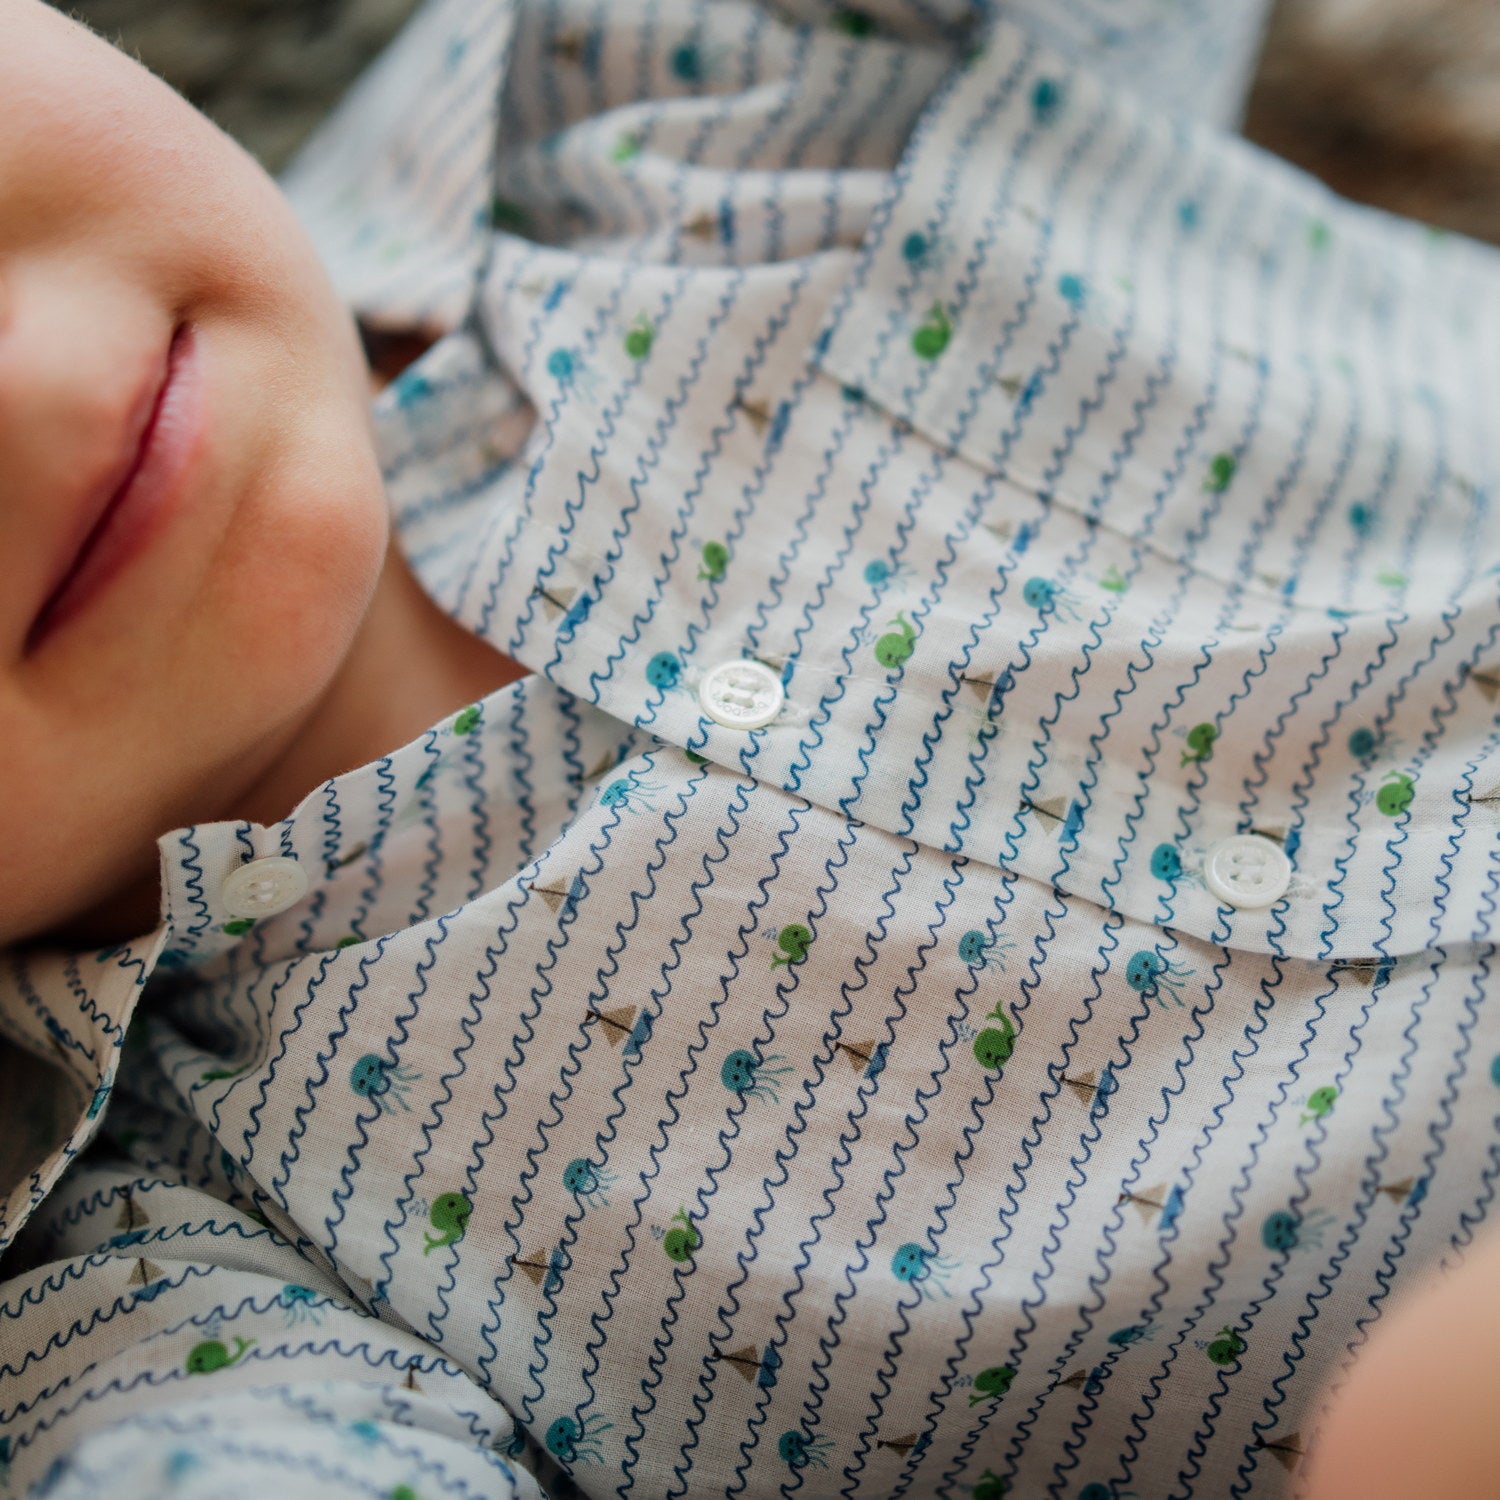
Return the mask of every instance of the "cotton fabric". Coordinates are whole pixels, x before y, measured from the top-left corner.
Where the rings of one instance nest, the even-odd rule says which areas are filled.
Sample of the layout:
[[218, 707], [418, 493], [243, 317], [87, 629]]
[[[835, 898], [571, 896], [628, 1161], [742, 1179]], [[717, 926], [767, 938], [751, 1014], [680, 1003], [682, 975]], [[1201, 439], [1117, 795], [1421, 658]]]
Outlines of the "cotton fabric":
[[[1348, 204], [1232, 135], [1262, 16], [1259, 4], [779, 5], [434, 0], [289, 173], [284, 186], [362, 318], [444, 335], [376, 404], [383, 467], [402, 543], [435, 600], [534, 674], [314, 792], [276, 826], [223, 823], [164, 836], [162, 926], [115, 951], [9, 954], [0, 984], [7, 1089], [0, 1418], [12, 1494], [252, 1493], [657, 1496], [1281, 1496], [1294, 1484], [1327, 1383], [1416, 1274], [1458, 1260], [1487, 1217], [1500, 1168], [1500, 1022], [1492, 999], [1500, 794], [1500, 568], [1494, 493], [1500, 263], [1490, 249]], [[1203, 878], [1221, 840], [1252, 831], [1291, 857], [1291, 889], [1266, 909], [1226, 905]], [[712, 666], [750, 658], [778, 674], [787, 704], [762, 730], [715, 724], [695, 691]], [[284, 913], [250, 922], [224, 908], [225, 878], [269, 855], [297, 859], [311, 889]]]

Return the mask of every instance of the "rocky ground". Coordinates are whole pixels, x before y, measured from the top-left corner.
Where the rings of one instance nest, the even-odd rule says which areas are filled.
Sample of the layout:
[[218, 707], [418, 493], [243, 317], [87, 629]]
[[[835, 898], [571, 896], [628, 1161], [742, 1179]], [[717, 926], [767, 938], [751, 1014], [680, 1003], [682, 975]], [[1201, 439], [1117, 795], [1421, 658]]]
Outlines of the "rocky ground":
[[[1354, 197], [1500, 243], [1500, 7], [1495, 0], [1278, 0], [1248, 113], [1246, 134]], [[272, 171], [281, 165], [358, 72], [415, 9], [419, 0], [68, 0], [69, 8], [141, 58], [247, 145]]]

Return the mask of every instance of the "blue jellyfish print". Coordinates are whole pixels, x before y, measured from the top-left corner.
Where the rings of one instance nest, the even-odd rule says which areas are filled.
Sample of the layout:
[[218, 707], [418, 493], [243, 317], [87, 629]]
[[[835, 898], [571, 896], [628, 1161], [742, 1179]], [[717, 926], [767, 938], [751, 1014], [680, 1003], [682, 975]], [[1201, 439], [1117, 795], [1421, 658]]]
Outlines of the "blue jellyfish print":
[[350, 1074], [350, 1086], [357, 1095], [373, 1101], [382, 1114], [393, 1114], [398, 1106], [402, 1111], [410, 1112], [407, 1096], [411, 1084], [421, 1078], [421, 1074], [375, 1054], [366, 1054], [355, 1063]]
[[865, 581], [878, 591], [899, 580], [903, 581], [914, 576], [914, 569], [908, 564], [900, 562], [892, 558], [880, 558], [872, 560], [865, 565], [862, 575]]
[[597, 377], [586, 367], [577, 350], [565, 347], [557, 347], [550, 352], [546, 361], [546, 369], [564, 393], [577, 389], [586, 398], [592, 399], [597, 389]]
[[809, 1438], [796, 1428], [782, 1432], [778, 1440], [778, 1452], [781, 1458], [794, 1469], [810, 1465], [819, 1468], [827, 1468], [826, 1454], [833, 1444], [831, 1438], [821, 1436]]
[[1325, 1209], [1317, 1208], [1304, 1215], [1288, 1210], [1276, 1211], [1267, 1216], [1261, 1227], [1262, 1244], [1273, 1251], [1288, 1252], [1306, 1246], [1321, 1248], [1324, 1236], [1334, 1222], [1334, 1216]]
[[1150, 868], [1153, 876], [1171, 885], [1182, 879], [1201, 886], [1203, 880], [1196, 869], [1189, 869], [1175, 845], [1164, 841], [1154, 847], [1150, 856]]
[[678, 45], [671, 50], [669, 61], [672, 74], [681, 81], [689, 83], [699, 83], [706, 77], [704, 56], [700, 47], [695, 43], [688, 42]]
[[676, 46], [670, 51], [669, 66], [674, 76], [682, 82], [695, 85], [710, 81], [719, 73], [721, 63], [728, 50], [725, 46], [706, 49], [697, 42], [689, 41]]
[[793, 1069], [791, 1065], [775, 1066], [786, 1062], [782, 1054], [774, 1054], [762, 1059], [750, 1050], [736, 1049], [727, 1055], [720, 1071], [720, 1079], [725, 1088], [743, 1097], [769, 1100], [779, 1104], [778, 1080]]
[[600, 794], [600, 805], [610, 809], [623, 809], [636, 814], [654, 806], [654, 797], [665, 789], [664, 783], [653, 781], [632, 772], [629, 776], [612, 781]]
[[603, 1457], [601, 1441], [602, 1434], [614, 1426], [600, 1414], [592, 1414], [580, 1420], [570, 1416], [562, 1416], [554, 1420], [546, 1430], [544, 1441], [547, 1450], [564, 1464], [599, 1462]]
[[1040, 124], [1048, 124], [1055, 118], [1063, 104], [1063, 90], [1058, 81], [1049, 77], [1040, 77], [1034, 84], [1031, 95], [1031, 105], [1034, 118]]
[[[167, 1455], [164, 1465], [165, 1477], [175, 1485], [201, 1466], [201, 1458], [197, 1453], [184, 1449], [175, 1449]], [[0, 1462], [0, 1473], [5, 1466]]]
[[679, 685], [683, 672], [682, 663], [673, 652], [662, 651], [654, 654], [646, 663], [645, 674], [649, 685], [666, 691], [675, 688]]
[[565, 1189], [590, 1207], [608, 1207], [607, 1191], [618, 1179], [617, 1175], [602, 1167], [597, 1167], [585, 1158], [576, 1158], [568, 1163], [562, 1174], [562, 1184]]
[[1083, 306], [1086, 296], [1085, 284], [1080, 277], [1072, 273], [1065, 273], [1059, 277], [1057, 284], [1058, 291], [1065, 301], [1075, 308]]
[[932, 271], [940, 269], [948, 260], [955, 247], [952, 238], [946, 234], [912, 230], [905, 235], [901, 242], [900, 253], [906, 265], [916, 271]]
[[404, 409], [411, 409], [430, 397], [435, 389], [432, 383], [424, 376], [409, 369], [398, 376], [393, 385], [393, 394], [398, 406]]
[[1181, 986], [1196, 972], [1192, 968], [1164, 957], [1153, 950], [1140, 950], [1131, 957], [1126, 967], [1127, 984], [1144, 998], [1155, 999], [1160, 1006], [1165, 1007], [1164, 991], [1180, 1008], [1184, 1003], [1181, 996]]
[[1006, 965], [1006, 953], [1015, 946], [1013, 939], [997, 935], [993, 937], [981, 929], [971, 929], [962, 934], [958, 942], [959, 959], [972, 969], [995, 969], [1003, 973]]
[[1153, 1323], [1126, 1325], [1107, 1336], [1107, 1341], [1113, 1348], [1126, 1349], [1139, 1343], [1153, 1341], [1157, 1328]]
[[318, 1305], [318, 1294], [308, 1287], [290, 1283], [283, 1286], [277, 1298], [278, 1305], [283, 1309], [286, 1326], [305, 1323], [320, 1324], [322, 1319], [322, 1312]]
[[1022, 590], [1023, 600], [1043, 615], [1054, 612], [1062, 618], [1075, 622], [1082, 618], [1078, 597], [1074, 592], [1051, 580], [1035, 575], [1026, 581]]
[[935, 1299], [940, 1292], [944, 1298], [952, 1297], [946, 1282], [958, 1268], [959, 1262], [939, 1255], [914, 1242], [907, 1242], [899, 1247], [892, 1258], [891, 1267], [896, 1278], [915, 1287], [923, 1299]]

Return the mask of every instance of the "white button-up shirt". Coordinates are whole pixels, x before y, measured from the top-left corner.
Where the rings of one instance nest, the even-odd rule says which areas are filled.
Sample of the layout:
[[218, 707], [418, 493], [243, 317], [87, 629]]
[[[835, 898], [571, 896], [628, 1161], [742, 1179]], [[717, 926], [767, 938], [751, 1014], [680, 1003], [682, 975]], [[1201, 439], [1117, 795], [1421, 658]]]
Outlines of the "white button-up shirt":
[[313, 793], [274, 827], [230, 822], [165, 835], [162, 926], [105, 953], [14, 952], [0, 974], [0, 1270], [0, 1470], [16, 1493], [422, 1495], [1074, 1497], [1280, 1495], [1314, 1436], [1320, 1391], [1408, 1277], [1461, 1255], [1496, 1194], [1500, 1024], [1490, 991], [1500, 857], [1499, 257], [1486, 247], [1353, 206], [1230, 134], [1253, 58], [1260, 2], [819, 3], [432, 0], [284, 182], [347, 297], [371, 326], [423, 326], [445, 336], [377, 402], [384, 471], [402, 544], [435, 600], [534, 673]]

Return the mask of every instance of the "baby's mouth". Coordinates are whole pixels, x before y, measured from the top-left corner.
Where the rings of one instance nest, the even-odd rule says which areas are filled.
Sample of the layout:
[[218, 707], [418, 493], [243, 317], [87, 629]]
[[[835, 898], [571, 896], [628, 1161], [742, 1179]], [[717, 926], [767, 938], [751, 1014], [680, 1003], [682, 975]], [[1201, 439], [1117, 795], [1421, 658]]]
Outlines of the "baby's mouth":
[[187, 324], [177, 326], [159, 367], [144, 384], [132, 408], [118, 460], [112, 472], [95, 488], [78, 512], [83, 533], [67, 565], [42, 604], [27, 634], [26, 649], [30, 653], [76, 612], [129, 560], [147, 534], [148, 524], [196, 435], [200, 405], [193, 332]]

